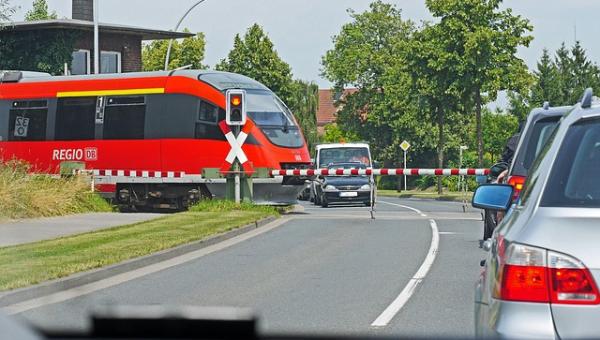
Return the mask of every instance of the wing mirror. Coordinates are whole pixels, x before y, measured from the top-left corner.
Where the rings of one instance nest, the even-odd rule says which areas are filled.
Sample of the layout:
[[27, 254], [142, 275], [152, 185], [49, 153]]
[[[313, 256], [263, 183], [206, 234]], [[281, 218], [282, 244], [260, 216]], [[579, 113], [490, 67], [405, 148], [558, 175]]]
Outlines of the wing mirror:
[[514, 189], [511, 185], [503, 184], [483, 184], [477, 188], [473, 196], [472, 203], [473, 207], [487, 210], [502, 211], [507, 211], [512, 203], [512, 198]]

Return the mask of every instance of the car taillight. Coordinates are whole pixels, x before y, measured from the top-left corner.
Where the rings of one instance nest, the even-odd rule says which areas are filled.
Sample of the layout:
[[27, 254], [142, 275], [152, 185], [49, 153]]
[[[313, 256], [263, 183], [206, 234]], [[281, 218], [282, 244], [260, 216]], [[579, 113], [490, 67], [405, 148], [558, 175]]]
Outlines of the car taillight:
[[523, 189], [525, 181], [526, 181], [526, 177], [522, 176], [518, 176], [514, 175], [515, 176], [509, 176], [508, 179], [508, 184], [512, 186], [513, 186], [514, 190], [513, 197], [513, 201], [516, 201], [518, 198], [522, 189]]
[[501, 259], [501, 276], [497, 282], [495, 293], [495, 297], [503, 300], [514, 301], [541, 302], [549, 302], [548, 280], [546, 264], [546, 257], [545, 250], [537, 248], [513, 243], [509, 245], [505, 251], [504, 259]]
[[559, 304], [600, 304], [600, 295], [597, 287], [589, 270], [579, 261], [569, 256], [551, 251], [548, 251], [548, 259], [552, 283], [551, 292], [551, 302]]
[[540, 248], [513, 243], [508, 246], [504, 255], [499, 259], [500, 271], [500, 276], [496, 282], [494, 297], [503, 300], [512, 301], [569, 304], [600, 304], [600, 296], [597, 287], [588, 269], [579, 261], [569, 256]]

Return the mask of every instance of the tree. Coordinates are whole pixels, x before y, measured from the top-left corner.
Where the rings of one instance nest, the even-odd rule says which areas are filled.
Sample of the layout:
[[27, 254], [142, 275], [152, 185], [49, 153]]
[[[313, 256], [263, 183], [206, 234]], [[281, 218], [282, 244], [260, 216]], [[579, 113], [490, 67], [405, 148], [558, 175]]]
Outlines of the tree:
[[500, 157], [508, 139], [518, 130], [518, 119], [514, 116], [497, 112], [491, 112], [487, 109], [484, 109], [482, 120], [483, 120], [483, 127], [484, 149], [490, 154], [491, 162], [493, 163], [497, 161]]
[[566, 48], [564, 42], [556, 52], [554, 63], [557, 69], [558, 79], [560, 86], [560, 96], [556, 105], [572, 105], [579, 100], [586, 87], [591, 87], [596, 91], [600, 91], [600, 70], [596, 64], [592, 62], [587, 58], [586, 53], [578, 40], [570, 51]]
[[535, 80], [531, 92], [531, 98], [529, 102], [531, 106], [536, 107], [542, 106], [544, 102], [548, 101], [551, 105], [556, 105], [561, 103], [560, 82], [558, 70], [556, 66], [552, 61], [547, 49], [544, 49], [541, 59], [537, 62], [537, 69], [534, 73]]
[[15, 8], [10, 6], [8, 0], [0, 0], [0, 22], [5, 21], [9, 21], [11, 16], [15, 12]]
[[32, 9], [26, 13], [25, 17], [25, 21], [47, 20], [50, 19], [56, 19], [59, 17], [55, 11], [49, 12], [48, 7], [46, 0], [34, 0]]
[[431, 123], [420, 119], [416, 101], [411, 96], [411, 79], [406, 69], [403, 50], [415, 31], [414, 23], [402, 19], [401, 11], [394, 6], [375, 0], [366, 11], [360, 14], [348, 9], [352, 21], [342, 27], [340, 33], [333, 37], [333, 48], [326, 53], [322, 60], [324, 76], [333, 83], [336, 91], [341, 94], [343, 89], [349, 87], [357, 88], [353, 94], [341, 96], [338, 102], [337, 125], [345, 134], [356, 135], [361, 140], [368, 141], [375, 158], [384, 161], [385, 166], [402, 166], [400, 143], [405, 139], [411, 141], [414, 147], [412, 157], [417, 158], [423, 156], [428, 157], [435, 142], [430, 133]]
[[242, 40], [239, 34], [235, 35], [233, 49], [229, 52], [228, 56], [215, 66], [219, 70], [243, 74], [260, 82], [268, 87], [280, 97], [284, 102], [288, 102], [292, 93], [292, 74], [290, 66], [281, 59], [275, 49], [273, 44], [262, 28], [259, 24], [254, 24], [247, 31]]
[[[196, 36], [185, 38], [181, 41], [173, 41], [168, 68], [173, 69], [184, 66], [191, 65], [191, 69], [205, 69], [209, 66], [202, 64], [205, 56], [205, 37], [203, 33], [197, 33]], [[168, 40], [155, 40], [152, 43], [145, 45], [142, 51], [142, 62], [144, 71], [154, 71], [163, 70], [169, 42]], [[183, 32], [190, 32], [186, 28]]]
[[360, 141], [360, 137], [357, 136], [342, 130], [335, 123], [331, 123], [324, 126], [324, 134], [322, 138], [323, 142], [330, 143], [353, 142]]
[[524, 62], [516, 56], [517, 48], [521, 46], [528, 46], [533, 37], [526, 34], [532, 30], [528, 20], [513, 14], [511, 9], [499, 10], [502, 0], [426, 0], [427, 7], [439, 22], [435, 24], [443, 34], [444, 39], [440, 39], [441, 48], [453, 56], [451, 68], [453, 74], [460, 79], [462, 86], [470, 95], [468, 99], [474, 104], [477, 135], [478, 163], [482, 167], [484, 150], [481, 119], [482, 107], [487, 101], [494, 100], [500, 90], [513, 90], [520, 91], [529, 86], [531, 79]]
[[318, 93], [318, 85], [300, 80], [294, 80], [291, 87], [291, 94], [287, 104], [294, 114], [304, 134], [309, 150], [313, 150], [314, 146], [318, 143], [317, 124], [316, 113], [318, 109], [319, 102]]
[[79, 34], [70, 30], [22, 31], [0, 31], [0, 69], [26, 70], [33, 71], [46, 72], [55, 75], [63, 74], [65, 63], [71, 64], [72, 54], [75, 42], [78, 38]]

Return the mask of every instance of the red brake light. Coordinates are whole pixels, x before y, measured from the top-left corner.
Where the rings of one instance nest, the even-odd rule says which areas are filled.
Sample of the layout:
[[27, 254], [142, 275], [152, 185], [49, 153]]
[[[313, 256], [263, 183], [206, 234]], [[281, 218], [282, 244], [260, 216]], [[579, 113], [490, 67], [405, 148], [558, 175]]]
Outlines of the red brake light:
[[516, 176], [510, 176], [508, 179], [508, 184], [514, 187], [513, 201], [516, 201], [518, 198], [522, 189], [523, 189], [525, 181], [526, 181], [526, 177], [522, 176], [518, 176], [514, 175]]
[[506, 255], [499, 258], [500, 276], [496, 282], [496, 288], [493, 296], [501, 300], [563, 304], [600, 304], [600, 294], [591, 274], [587, 268], [579, 261], [569, 256], [539, 248], [512, 243], [506, 248]]
[[587, 268], [579, 261], [566, 255], [549, 251], [548, 256], [552, 284], [551, 297], [551, 302], [559, 304], [600, 304], [600, 294], [591, 274]]

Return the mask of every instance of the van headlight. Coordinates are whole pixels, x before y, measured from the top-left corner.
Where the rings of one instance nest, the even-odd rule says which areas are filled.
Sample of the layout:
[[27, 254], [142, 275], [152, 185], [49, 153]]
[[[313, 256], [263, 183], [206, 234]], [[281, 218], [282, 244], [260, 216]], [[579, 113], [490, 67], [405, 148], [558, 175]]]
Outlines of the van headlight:
[[361, 186], [360, 189], [360, 190], [364, 191], [369, 190], [371, 190], [371, 188], [370, 184], [365, 184]]
[[335, 186], [331, 185], [326, 185], [325, 187], [325, 191], [338, 191], [338, 190]]

